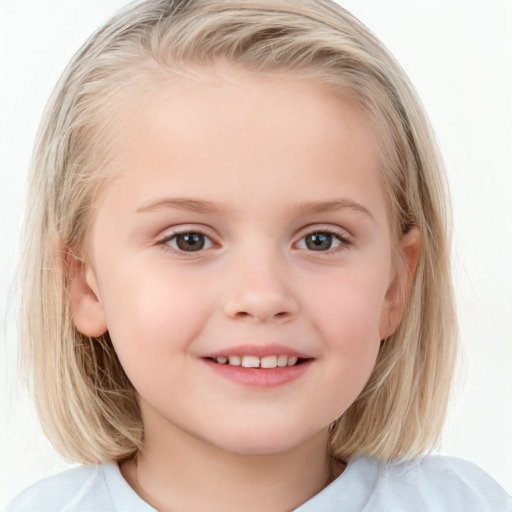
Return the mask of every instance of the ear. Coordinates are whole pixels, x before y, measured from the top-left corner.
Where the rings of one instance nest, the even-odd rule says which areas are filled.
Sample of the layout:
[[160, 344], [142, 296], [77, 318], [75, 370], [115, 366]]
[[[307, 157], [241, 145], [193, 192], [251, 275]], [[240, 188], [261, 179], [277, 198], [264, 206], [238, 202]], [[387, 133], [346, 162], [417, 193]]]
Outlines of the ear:
[[400, 252], [399, 257], [403, 260], [397, 262], [394, 276], [387, 290], [381, 316], [379, 330], [380, 340], [384, 339], [392, 334], [397, 328], [402, 316], [412, 283], [419, 257], [421, 244], [421, 239], [418, 227], [413, 227], [400, 239]]
[[70, 275], [70, 282], [69, 297], [73, 323], [78, 331], [89, 337], [97, 337], [103, 335], [107, 330], [106, 320], [102, 303], [99, 294], [96, 276], [91, 265], [84, 262], [72, 254], [68, 253], [67, 264]]

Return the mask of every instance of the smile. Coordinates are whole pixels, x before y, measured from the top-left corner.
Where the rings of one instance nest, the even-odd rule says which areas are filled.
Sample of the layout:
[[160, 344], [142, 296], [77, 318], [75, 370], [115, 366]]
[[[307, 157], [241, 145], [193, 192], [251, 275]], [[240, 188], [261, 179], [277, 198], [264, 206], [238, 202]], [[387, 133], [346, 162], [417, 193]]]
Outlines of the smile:
[[271, 355], [260, 357], [253, 355], [232, 355], [230, 356], [219, 356], [211, 359], [217, 363], [234, 366], [240, 366], [246, 368], [257, 368], [268, 369], [294, 366], [298, 364], [302, 361], [299, 357], [292, 355]]
[[206, 354], [202, 354], [200, 358], [214, 373], [236, 384], [259, 388], [266, 388], [278, 386], [294, 381], [309, 371], [316, 358], [313, 354], [299, 351], [287, 344], [271, 343], [250, 343], [248, 344], [227, 346]]
[[280, 344], [268, 344], [264, 345], [241, 345], [220, 350], [213, 353], [203, 355], [201, 358], [213, 372], [221, 377], [238, 385], [248, 386], [254, 388], [271, 388], [292, 382], [308, 372], [315, 360], [310, 354], [302, 353]]

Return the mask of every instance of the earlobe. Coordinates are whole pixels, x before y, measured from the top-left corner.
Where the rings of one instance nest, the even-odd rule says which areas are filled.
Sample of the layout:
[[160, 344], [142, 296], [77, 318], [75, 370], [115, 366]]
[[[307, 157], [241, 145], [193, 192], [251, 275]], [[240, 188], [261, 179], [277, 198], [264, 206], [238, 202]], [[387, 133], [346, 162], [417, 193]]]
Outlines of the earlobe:
[[70, 274], [70, 281], [69, 298], [73, 323], [78, 331], [89, 337], [97, 337], [103, 335], [107, 330], [106, 320], [103, 307], [99, 295], [96, 277], [94, 271], [91, 266], [84, 263], [80, 260], [73, 256], [69, 256], [68, 267]]
[[420, 252], [421, 240], [418, 227], [413, 227], [400, 239], [400, 252], [402, 260], [396, 266], [396, 270], [395, 275], [386, 293], [384, 306], [381, 315], [379, 330], [379, 335], [381, 340], [391, 335], [397, 328], [400, 322], [411, 287], [416, 269]]

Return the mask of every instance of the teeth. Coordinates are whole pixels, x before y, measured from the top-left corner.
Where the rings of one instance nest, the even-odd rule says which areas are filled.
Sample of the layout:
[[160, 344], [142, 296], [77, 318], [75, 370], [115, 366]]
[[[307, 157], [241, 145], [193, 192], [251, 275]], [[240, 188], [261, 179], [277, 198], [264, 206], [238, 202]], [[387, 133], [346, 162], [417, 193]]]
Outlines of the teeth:
[[298, 359], [298, 357], [294, 356], [290, 356], [288, 359], [288, 366], [293, 366], [297, 363]]
[[242, 362], [242, 360], [240, 356], [230, 356], [229, 359], [229, 364], [235, 366], [240, 366]]
[[217, 356], [215, 359], [217, 363], [224, 364], [228, 364], [234, 366], [240, 366], [248, 368], [264, 368], [269, 369], [279, 367], [293, 366], [297, 364], [299, 358], [296, 356], [278, 355], [280, 356], [273, 355], [267, 356], [261, 358], [257, 356], [247, 355], [243, 356], [234, 355], [230, 356]]
[[261, 367], [264, 368], [275, 368], [277, 365], [277, 357], [275, 356], [268, 356], [261, 358]]
[[284, 355], [280, 355], [277, 359], [277, 365], [280, 367], [284, 367], [288, 365], [288, 356]]
[[242, 359], [242, 366], [245, 367], [252, 368], [256, 368], [260, 367], [260, 358], [256, 356], [243, 356]]

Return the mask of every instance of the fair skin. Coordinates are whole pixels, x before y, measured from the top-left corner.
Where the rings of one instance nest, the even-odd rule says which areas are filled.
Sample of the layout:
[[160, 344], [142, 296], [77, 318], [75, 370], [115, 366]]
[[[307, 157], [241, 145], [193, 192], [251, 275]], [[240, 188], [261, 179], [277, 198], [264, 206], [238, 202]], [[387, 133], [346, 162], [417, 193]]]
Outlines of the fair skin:
[[[327, 452], [329, 424], [355, 401], [374, 367], [380, 342], [396, 329], [403, 307], [402, 289], [409, 282], [420, 246], [416, 229], [398, 241], [408, 264], [400, 274], [394, 264], [387, 203], [380, 180], [379, 158], [370, 132], [356, 108], [340, 100], [319, 84], [290, 76], [277, 79], [227, 67], [180, 87], [162, 85], [146, 98], [133, 101], [113, 130], [117, 144], [111, 167], [120, 171], [100, 195], [89, 240], [89, 261], [72, 286], [73, 319], [80, 332], [93, 337], [108, 331], [122, 365], [139, 394], [145, 432], [144, 446], [138, 458], [121, 464], [122, 473], [135, 491], [158, 510], [290, 511], [321, 490], [342, 468], [331, 465]], [[247, 365], [272, 368], [245, 368], [237, 358]]]

